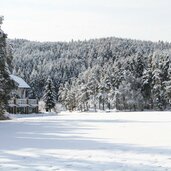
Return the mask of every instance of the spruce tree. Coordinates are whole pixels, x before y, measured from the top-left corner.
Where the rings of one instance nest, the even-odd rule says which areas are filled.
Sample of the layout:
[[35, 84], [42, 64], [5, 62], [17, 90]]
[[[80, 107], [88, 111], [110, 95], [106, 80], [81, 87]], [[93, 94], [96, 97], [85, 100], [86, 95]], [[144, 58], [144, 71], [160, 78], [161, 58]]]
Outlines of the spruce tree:
[[152, 80], [153, 79], [152, 83], [153, 87], [152, 91], [153, 99], [154, 109], [163, 110], [163, 104], [162, 106], [163, 100], [163, 91], [162, 76], [161, 78], [162, 74], [161, 68], [159, 65], [158, 68], [156, 67], [153, 72], [152, 74], [153, 74]]
[[165, 89], [164, 93], [164, 97], [166, 101], [167, 104], [169, 104], [169, 109], [171, 105], [171, 65], [170, 63], [168, 70], [168, 80], [164, 82], [164, 89]]
[[[9, 55], [7, 47], [6, 42], [7, 35], [1, 30], [1, 26], [0, 29], [0, 115], [1, 117], [4, 113], [8, 103], [8, 101], [10, 97], [10, 93], [13, 87], [14, 87], [14, 83], [13, 82], [10, 78], [9, 73], [10, 75], [9, 70], [11, 69], [7, 68], [10, 66], [11, 62], [9, 59], [8, 53]], [[1, 16], [0, 18], [0, 26], [2, 23], [3, 18]]]
[[46, 84], [44, 92], [43, 100], [45, 103], [45, 105], [46, 111], [50, 111], [51, 113], [51, 108], [52, 110], [55, 106], [56, 101], [56, 97], [55, 86], [54, 88], [53, 82], [51, 78], [48, 78]]

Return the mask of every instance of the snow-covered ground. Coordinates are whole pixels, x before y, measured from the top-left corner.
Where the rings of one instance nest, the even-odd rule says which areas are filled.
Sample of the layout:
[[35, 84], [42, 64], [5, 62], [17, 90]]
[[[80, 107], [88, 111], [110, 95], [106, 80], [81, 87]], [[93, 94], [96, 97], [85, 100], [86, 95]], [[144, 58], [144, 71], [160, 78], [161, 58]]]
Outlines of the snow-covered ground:
[[171, 112], [139, 112], [131, 113], [127, 112], [123, 113], [119, 112], [107, 113], [71, 113], [63, 112], [56, 116], [40, 115], [36, 117], [33, 115], [19, 116], [10, 121], [0, 121], [0, 171], [84, 171], [157, 171], [171, 171]]

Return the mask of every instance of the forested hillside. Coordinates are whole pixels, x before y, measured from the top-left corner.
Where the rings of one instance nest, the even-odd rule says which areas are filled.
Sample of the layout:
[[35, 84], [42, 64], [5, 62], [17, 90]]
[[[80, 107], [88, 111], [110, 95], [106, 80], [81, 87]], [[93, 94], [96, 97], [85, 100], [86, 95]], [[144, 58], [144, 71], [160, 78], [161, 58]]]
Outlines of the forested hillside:
[[43, 43], [17, 39], [8, 41], [13, 46], [14, 58], [14, 74], [22, 77], [29, 83], [33, 90], [30, 94], [30, 96], [35, 96], [39, 98], [43, 97], [43, 90], [47, 79], [50, 75], [54, 83], [58, 96], [58, 100], [64, 104], [66, 108], [72, 110], [76, 109], [83, 110], [87, 110], [91, 108], [109, 109], [116, 108], [120, 110], [140, 110], [147, 109], [164, 110], [170, 106], [171, 90], [171, 65], [170, 61], [171, 57], [171, 44], [169, 43], [159, 42], [155, 43], [148, 41], [143, 41], [115, 38], [106, 38], [102, 39], [95, 39], [87, 41], [57, 42], [47, 42]]

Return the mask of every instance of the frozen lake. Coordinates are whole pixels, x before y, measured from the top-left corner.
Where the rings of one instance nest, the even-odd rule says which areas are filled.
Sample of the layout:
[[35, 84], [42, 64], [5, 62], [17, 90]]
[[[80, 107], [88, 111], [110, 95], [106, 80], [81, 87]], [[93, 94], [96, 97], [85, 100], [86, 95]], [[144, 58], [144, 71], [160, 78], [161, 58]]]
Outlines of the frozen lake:
[[56, 116], [29, 115], [22, 117], [18, 116], [10, 121], [0, 121], [0, 134], [1, 138], [0, 147], [0, 171], [75, 171], [150, 171], [171, 171], [171, 112], [120, 112], [102, 113], [104, 112], [94, 113], [63, 112]]

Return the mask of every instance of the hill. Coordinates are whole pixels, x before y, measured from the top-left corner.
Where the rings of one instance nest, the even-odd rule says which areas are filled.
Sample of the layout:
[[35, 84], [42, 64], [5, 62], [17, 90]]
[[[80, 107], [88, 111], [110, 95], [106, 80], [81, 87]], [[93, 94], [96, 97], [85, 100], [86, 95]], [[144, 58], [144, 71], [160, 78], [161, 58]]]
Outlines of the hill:
[[58, 99], [60, 101], [69, 109], [79, 108], [81, 110], [86, 110], [92, 105], [96, 108], [114, 108], [116, 107], [121, 110], [125, 109], [136, 110], [140, 110], [146, 108], [163, 110], [169, 106], [170, 92], [168, 91], [170, 87], [170, 54], [171, 44], [166, 42], [159, 42], [143, 41], [110, 37], [111, 38], [96, 39], [85, 41], [57, 42], [35, 42], [21, 39], [9, 40], [9, 43], [12, 44], [14, 51], [14, 74], [21, 76], [29, 83], [32, 88], [33, 92], [30, 92], [30, 96], [42, 97], [46, 79], [50, 76], [54, 82], [56, 90], [59, 96]]

